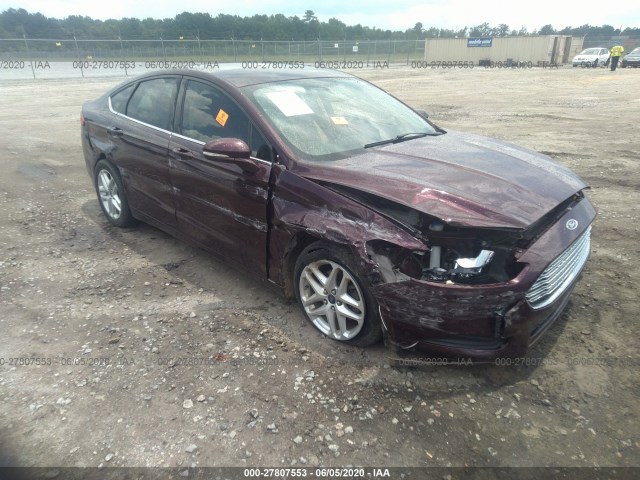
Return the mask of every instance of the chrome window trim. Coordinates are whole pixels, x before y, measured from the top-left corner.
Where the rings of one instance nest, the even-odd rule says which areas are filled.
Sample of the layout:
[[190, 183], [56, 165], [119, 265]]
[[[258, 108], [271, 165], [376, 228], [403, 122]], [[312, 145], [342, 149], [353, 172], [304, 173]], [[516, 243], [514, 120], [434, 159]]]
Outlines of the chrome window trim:
[[[189, 137], [170, 131], [163, 129], [118, 112], [113, 109], [111, 101], [111, 95], [108, 98], [108, 105], [110, 112], [117, 116], [122, 117], [139, 124], [170, 135], [171, 136], [179, 137], [179, 138], [193, 142], [200, 145], [204, 145], [207, 143], [202, 141]], [[262, 163], [268, 165], [273, 165], [274, 162], [269, 161], [251, 156], [251, 159]]]
[[174, 133], [173, 132], [161, 128], [147, 123], [129, 116], [120, 113], [113, 110], [111, 102], [111, 96], [109, 96], [108, 101], [109, 110], [114, 114], [120, 117], [122, 117], [137, 123], [151, 128], [158, 131], [170, 134]]

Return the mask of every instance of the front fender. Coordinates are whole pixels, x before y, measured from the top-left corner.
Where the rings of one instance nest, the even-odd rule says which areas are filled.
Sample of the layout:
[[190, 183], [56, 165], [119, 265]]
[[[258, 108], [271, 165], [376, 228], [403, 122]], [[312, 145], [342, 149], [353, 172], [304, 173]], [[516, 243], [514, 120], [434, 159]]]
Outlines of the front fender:
[[428, 250], [425, 244], [397, 225], [366, 207], [336, 192], [286, 170], [282, 170], [276, 178], [271, 205], [271, 232], [269, 246], [269, 275], [271, 280], [284, 287], [287, 283], [290, 270], [291, 258], [296, 256], [310, 241], [321, 240], [343, 246], [353, 254], [358, 274], [368, 277], [376, 277], [382, 282], [379, 264], [367, 249], [367, 242], [382, 241], [409, 250]]

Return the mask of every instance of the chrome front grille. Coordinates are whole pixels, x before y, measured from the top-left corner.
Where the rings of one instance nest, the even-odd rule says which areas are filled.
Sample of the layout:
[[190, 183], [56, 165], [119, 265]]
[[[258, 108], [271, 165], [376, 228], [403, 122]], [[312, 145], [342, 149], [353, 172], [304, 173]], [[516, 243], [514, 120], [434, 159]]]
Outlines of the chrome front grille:
[[579, 238], [546, 268], [530, 289], [526, 295], [526, 299], [531, 307], [535, 310], [541, 309], [553, 303], [566, 289], [573, 281], [582, 269], [589, 256], [590, 248], [590, 243], [591, 225]]

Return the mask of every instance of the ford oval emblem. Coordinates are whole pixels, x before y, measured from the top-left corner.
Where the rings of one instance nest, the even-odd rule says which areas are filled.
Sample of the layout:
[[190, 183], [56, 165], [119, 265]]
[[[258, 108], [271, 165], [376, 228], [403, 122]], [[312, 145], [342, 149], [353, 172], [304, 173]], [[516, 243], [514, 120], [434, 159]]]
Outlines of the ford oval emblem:
[[566, 223], [566, 228], [569, 230], [575, 230], [578, 226], [578, 221], [574, 219], [569, 219]]

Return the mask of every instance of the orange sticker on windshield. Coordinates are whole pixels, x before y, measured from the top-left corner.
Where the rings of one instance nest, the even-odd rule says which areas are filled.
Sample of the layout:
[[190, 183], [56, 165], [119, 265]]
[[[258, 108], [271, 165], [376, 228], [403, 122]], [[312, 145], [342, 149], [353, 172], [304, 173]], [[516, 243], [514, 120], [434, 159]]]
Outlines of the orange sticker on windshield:
[[220, 109], [216, 117], [216, 121], [222, 126], [224, 127], [229, 117], [229, 116], [224, 110]]
[[348, 125], [348, 122], [345, 117], [341, 116], [332, 116], [331, 119], [335, 125]]

